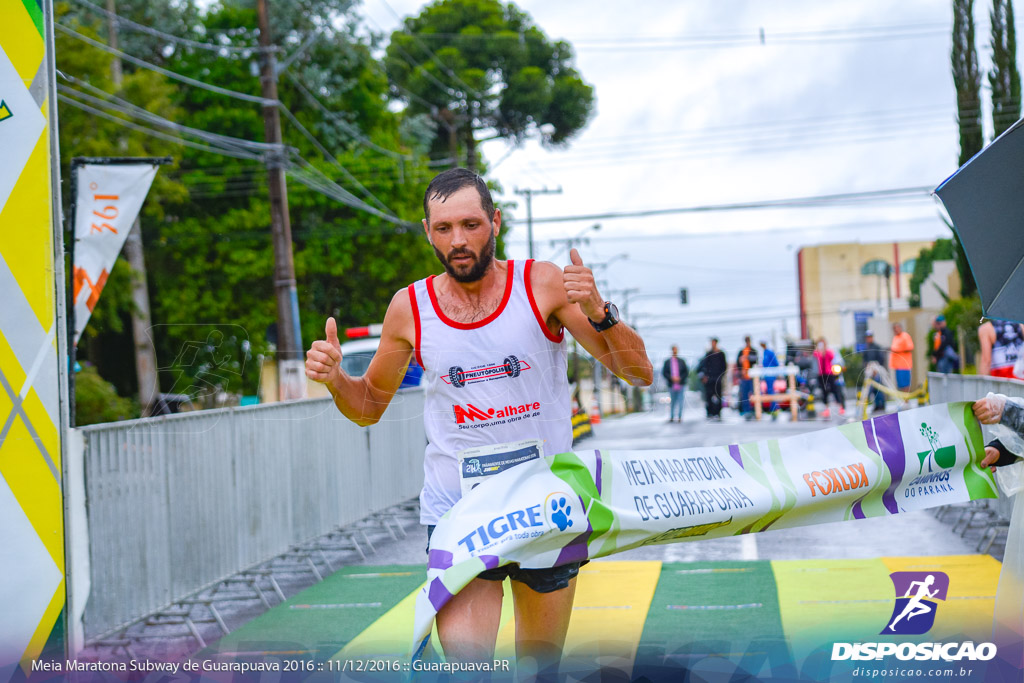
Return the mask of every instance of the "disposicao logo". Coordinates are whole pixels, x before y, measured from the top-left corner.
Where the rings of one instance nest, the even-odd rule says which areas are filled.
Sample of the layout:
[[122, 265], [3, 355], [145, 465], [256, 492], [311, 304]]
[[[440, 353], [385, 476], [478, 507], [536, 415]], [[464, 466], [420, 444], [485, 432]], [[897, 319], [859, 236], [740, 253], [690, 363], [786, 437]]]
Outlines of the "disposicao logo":
[[896, 593], [896, 600], [892, 615], [886, 627], [882, 630], [880, 634], [922, 635], [933, 627], [938, 606], [937, 600], [945, 601], [948, 593], [949, 583], [948, 575], [942, 572], [895, 572], [890, 574]]
[[[924, 572], [894, 572], [890, 574], [895, 590], [895, 603], [892, 613], [880, 635], [921, 635], [927, 633], [933, 626], [940, 601], [948, 599], [949, 575], [938, 571]], [[880, 660], [888, 656], [895, 656], [898, 660], [937, 661], [987, 661], [995, 657], [998, 648], [992, 643], [965, 642], [902, 642], [834, 643], [831, 657], [832, 661], [847, 660]]]

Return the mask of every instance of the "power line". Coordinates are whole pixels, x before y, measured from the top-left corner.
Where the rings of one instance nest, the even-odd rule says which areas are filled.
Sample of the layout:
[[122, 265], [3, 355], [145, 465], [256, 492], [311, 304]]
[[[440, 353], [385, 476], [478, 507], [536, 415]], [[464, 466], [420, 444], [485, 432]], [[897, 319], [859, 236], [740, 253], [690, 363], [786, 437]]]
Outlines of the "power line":
[[265, 153], [277, 149], [276, 145], [216, 134], [182, 125], [148, 111], [116, 96], [106, 92], [86, 82], [70, 76], [64, 77], [77, 84], [101, 95], [109, 101], [94, 97], [63, 84], [58, 84], [58, 90], [68, 93], [93, 104], [124, 113], [157, 126], [166, 128], [187, 135], [192, 135], [212, 144], [231, 149], [240, 149]]
[[59, 23], [55, 23], [56, 29], [79, 40], [112, 54], [116, 55], [122, 59], [138, 66], [158, 73], [177, 81], [226, 96], [267, 106], [276, 106], [278, 102], [274, 100], [268, 100], [262, 97], [239, 92], [206, 83], [190, 77], [168, 70], [109, 46], [79, 33]]
[[111, 121], [117, 124], [153, 137], [209, 153], [242, 159], [261, 160], [261, 156], [245, 152], [217, 148], [187, 140], [124, 120], [73, 99], [64, 94], [58, 93], [58, 99], [64, 103], [89, 113]]
[[924, 199], [930, 196], [933, 188], [929, 186], [889, 189], [792, 198], [660, 209], [641, 210], [542, 218], [534, 218], [533, 223], [551, 223], [622, 218], [628, 218], [691, 213], [706, 213], [771, 208], [798, 208], [840, 205], [851, 203], [858, 204], [875, 201], [895, 201], [911, 199]]
[[358, 181], [348, 170], [344, 168], [333, 154], [329, 151], [298, 120], [293, 113], [282, 104], [279, 107], [292, 124], [299, 130], [301, 134], [309, 140], [321, 153], [329, 161], [338, 169], [364, 193], [368, 198], [375, 202], [384, 211], [392, 215], [395, 213], [390, 209], [378, 198]]
[[411, 155], [402, 154], [375, 144], [356, 126], [345, 120], [335, 112], [328, 109], [305, 85], [298, 77], [286, 72], [285, 74], [293, 83], [301, 93], [330, 119], [348, 131], [360, 144], [389, 157], [402, 160], [412, 160], [416, 158]]
[[[94, 12], [115, 20], [120, 26], [161, 38], [167, 41], [195, 48], [216, 51], [238, 52], [247, 53], [268, 51], [258, 46], [235, 46], [201, 42], [173, 35], [133, 21], [116, 13], [99, 6], [87, 0], [75, 0], [80, 4], [89, 8]], [[282, 51], [280, 47], [275, 46], [268, 49], [272, 51]]]

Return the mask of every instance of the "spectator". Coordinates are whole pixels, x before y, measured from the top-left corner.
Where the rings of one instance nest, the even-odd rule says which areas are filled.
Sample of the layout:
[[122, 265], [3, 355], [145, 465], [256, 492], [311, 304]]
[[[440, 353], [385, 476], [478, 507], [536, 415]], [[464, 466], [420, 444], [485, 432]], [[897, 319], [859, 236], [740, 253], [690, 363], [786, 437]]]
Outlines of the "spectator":
[[938, 373], [948, 374], [959, 370], [959, 356], [956, 352], [953, 343], [952, 331], [947, 327], [944, 315], [938, 315], [932, 325], [934, 330], [932, 341], [931, 359]]
[[740, 414], [748, 416], [752, 414], [753, 410], [749, 399], [753, 390], [753, 381], [750, 375], [750, 368], [758, 364], [758, 352], [751, 346], [751, 337], [745, 336], [745, 345], [738, 354], [736, 365], [740, 376], [739, 387], [739, 404], [738, 409]]
[[820, 337], [817, 343], [814, 354], [816, 360], [824, 407], [821, 416], [826, 419], [831, 416], [829, 406], [829, 395], [833, 396], [837, 401], [840, 415], [845, 415], [845, 402], [842, 390], [836, 380], [836, 375], [833, 371], [833, 366], [837, 357], [834, 351], [829, 349], [825, 337]]
[[1004, 378], [1014, 378], [1013, 369], [1018, 360], [1024, 352], [1024, 325], [998, 320], [986, 320], [980, 327], [978, 333], [981, 352], [977, 370], [979, 375], [988, 375]]
[[[767, 340], [762, 339], [759, 343], [762, 349], [761, 356], [761, 363], [763, 368], [774, 368], [779, 367], [780, 363], [774, 351], [769, 348]], [[775, 375], [764, 377], [767, 394], [775, 394]], [[772, 414], [772, 418], [776, 419], [779, 408], [778, 404], [773, 400], [768, 407], [768, 411]]]
[[707, 418], [721, 420], [722, 396], [722, 379], [727, 370], [727, 362], [725, 353], [718, 346], [718, 339], [712, 336], [710, 349], [700, 361], [697, 370], [704, 388]]
[[688, 376], [688, 368], [684, 359], [678, 356], [678, 346], [674, 345], [671, 348], [671, 357], [665, 361], [662, 374], [668, 385], [671, 398], [669, 422], [681, 422], [683, 417], [685, 398], [685, 387]]
[[895, 379], [898, 389], [902, 392], [909, 392], [911, 385], [911, 374], [913, 366], [913, 359], [912, 352], [914, 348], [914, 344], [910, 334], [905, 331], [901, 323], [896, 322], [892, 326], [894, 335], [890, 348], [890, 368], [894, 371]]
[[[874, 332], [868, 329], [865, 333], [866, 347], [862, 355], [866, 376], [876, 381], [880, 380], [881, 376], [880, 370], [887, 367], [885, 351], [874, 341]], [[886, 407], [886, 395], [875, 386], [871, 386], [868, 395], [868, 400], [873, 402], [873, 412], [884, 412]]]

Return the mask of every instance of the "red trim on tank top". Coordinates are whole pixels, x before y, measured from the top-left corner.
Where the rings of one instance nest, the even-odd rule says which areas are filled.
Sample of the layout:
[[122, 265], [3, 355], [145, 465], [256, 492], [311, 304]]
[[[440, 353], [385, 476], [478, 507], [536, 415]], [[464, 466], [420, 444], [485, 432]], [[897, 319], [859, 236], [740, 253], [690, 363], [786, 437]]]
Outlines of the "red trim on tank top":
[[540, 326], [546, 338], [555, 343], [561, 343], [564, 338], [564, 328], [561, 328], [558, 335], [554, 335], [550, 330], [540, 312], [533, 293], [531, 279], [531, 270], [534, 259], [530, 259], [525, 262], [524, 279], [527, 296], [531, 307], [536, 319]]
[[471, 323], [462, 323], [452, 320], [444, 314], [439, 305], [433, 285], [434, 275], [429, 276], [426, 281], [426, 288], [435, 312], [439, 319], [447, 325], [456, 329], [467, 330], [483, 327], [497, 318], [504, 309], [510, 298], [512, 288], [514, 268], [514, 260], [507, 260], [507, 277], [502, 300], [494, 312], [482, 320]]
[[420, 353], [421, 341], [421, 325], [415, 288], [415, 283], [409, 285], [408, 289], [410, 297], [414, 320], [415, 337], [414, 338], [414, 348], [415, 358], [420, 367], [425, 369]]

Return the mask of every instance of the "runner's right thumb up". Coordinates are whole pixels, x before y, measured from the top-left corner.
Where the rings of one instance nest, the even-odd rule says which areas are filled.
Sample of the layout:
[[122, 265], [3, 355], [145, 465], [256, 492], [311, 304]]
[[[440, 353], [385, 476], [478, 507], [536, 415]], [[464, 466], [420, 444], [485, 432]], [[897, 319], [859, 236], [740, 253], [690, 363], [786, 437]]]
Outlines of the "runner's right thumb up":
[[336, 320], [332, 317], [328, 317], [326, 324], [326, 340], [334, 347], [340, 349], [340, 343], [338, 338]]

